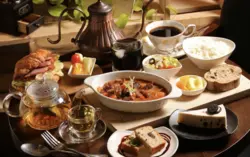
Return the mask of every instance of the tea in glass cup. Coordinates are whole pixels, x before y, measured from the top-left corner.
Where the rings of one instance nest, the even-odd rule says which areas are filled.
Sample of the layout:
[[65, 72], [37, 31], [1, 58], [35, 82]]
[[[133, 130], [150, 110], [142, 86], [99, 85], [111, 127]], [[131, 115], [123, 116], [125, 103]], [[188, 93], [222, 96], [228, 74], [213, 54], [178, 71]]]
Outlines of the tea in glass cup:
[[96, 126], [97, 121], [100, 119], [101, 113], [101, 109], [99, 108], [95, 108], [89, 105], [78, 105], [71, 108], [68, 113], [68, 120], [70, 128], [71, 131], [73, 135], [79, 138], [89, 138], [94, 130]]

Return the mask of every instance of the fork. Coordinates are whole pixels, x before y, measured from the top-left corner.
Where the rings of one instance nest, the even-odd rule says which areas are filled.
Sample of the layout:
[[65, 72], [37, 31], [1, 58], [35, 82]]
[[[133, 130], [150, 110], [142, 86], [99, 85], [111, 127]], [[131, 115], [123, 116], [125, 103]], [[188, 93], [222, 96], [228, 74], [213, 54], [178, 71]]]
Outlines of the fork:
[[41, 134], [42, 137], [51, 148], [55, 150], [61, 150], [65, 149], [66, 150], [71, 151], [84, 157], [109, 157], [105, 154], [89, 154], [80, 152], [74, 149], [68, 147], [64, 144], [62, 143], [53, 136], [50, 132], [46, 130], [46, 131]]

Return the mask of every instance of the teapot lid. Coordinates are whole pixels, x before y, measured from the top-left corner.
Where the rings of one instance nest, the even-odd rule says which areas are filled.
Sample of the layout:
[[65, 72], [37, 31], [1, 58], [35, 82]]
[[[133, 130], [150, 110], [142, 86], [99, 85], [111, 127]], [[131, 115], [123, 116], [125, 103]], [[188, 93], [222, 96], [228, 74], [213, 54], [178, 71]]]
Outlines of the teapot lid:
[[37, 80], [33, 82], [27, 87], [26, 91], [29, 96], [36, 100], [50, 99], [51, 98], [55, 97], [58, 91], [59, 87], [58, 83], [53, 80], [47, 79], [43, 80]]
[[109, 5], [104, 3], [100, 0], [97, 1], [97, 2], [93, 4], [88, 7], [88, 10], [90, 13], [105, 14], [109, 13], [112, 9]]

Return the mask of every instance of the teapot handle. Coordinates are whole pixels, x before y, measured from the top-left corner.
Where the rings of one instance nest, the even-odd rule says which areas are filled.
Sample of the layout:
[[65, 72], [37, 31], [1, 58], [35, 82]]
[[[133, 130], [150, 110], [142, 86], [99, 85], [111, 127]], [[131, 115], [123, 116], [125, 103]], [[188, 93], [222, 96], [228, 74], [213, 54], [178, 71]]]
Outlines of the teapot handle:
[[[16, 97], [20, 98], [21, 101], [22, 93], [18, 92], [16, 93], [11, 93], [6, 96], [3, 101], [3, 108], [6, 114], [10, 116], [11, 117], [21, 117], [20, 111], [19, 113], [15, 113], [10, 110], [10, 100], [12, 97]], [[20, 104], [18, 104], [18, 108], [20, 108]]]
[[54, 40], [52, 40], [49, 38], [46, 39], [52, 44], [56, 44], [60, 42], [61, 38], [61, 23], [62, 17], [64, 13], [72, 10], [72, 11], [76, 10], [83, 14], [84, 17], [81, 17], [81, 21], [83, 21], [83, 23], [80, 29], [75, 38], [72, 38], [71, 41], [72, 42], [76, 44], [81, 33], [86, 24], [87, 17], [83, 11], [75, 7], [71, 8], [68, 8], [64, 9], [60, 15], [58, 23], [58, 39], [53, 41]]
[[142, 21], [140, 29], [134, 36], [135, 39], [142, 31], [144, 27], [145, 21], [146, 10], [149, 4], [152, 4], [150, 3], [154, 0], [149, 0], [144, 6], [143, 4], [142, 11]]

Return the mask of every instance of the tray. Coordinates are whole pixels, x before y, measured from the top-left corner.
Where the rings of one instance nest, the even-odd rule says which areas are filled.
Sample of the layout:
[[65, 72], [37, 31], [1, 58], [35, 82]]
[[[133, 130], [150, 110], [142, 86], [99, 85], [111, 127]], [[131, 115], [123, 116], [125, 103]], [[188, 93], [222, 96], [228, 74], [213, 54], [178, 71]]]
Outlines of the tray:
[[[250, 85], [249, 87], [250, 81], [246, 77], [242, 75], [241, 77], [240, 84], [237, 88], [226, 92], [220, 93], [213, 93], [206, 90], [200, 95], [192, 97], [184, 96], [177, 99], [173, 99], [169, 100], [163, 109], [154, 112], [138, 114], [121, 112], [110, 109], [102, 105], [98, 99], [96, 99], [96, 95], [91, 88], [84, 88], [84, 100], [88, 103], [96, 107], [100, 107], [103, 112], [103, 118], [106, 122], [108, 127], [111, 131], [133, 129], [140, 126], [148, 124], [155, 127], [166, 124], [168, 117], [174, 110], [179, 109], [188, 109], [201, 108], [212, 103], [223, 104], [228, 103], [247, 96], [250, 95]], [[203, 76], [206, 71], [198, 69], [188, 58], [186, 58], [179, 61], [182, 63], [183, 67], [176, 77], [169, 81], [172, 83], [176, 80], [174, 79], [183, 75], [191, 74], [196, 75]]]

